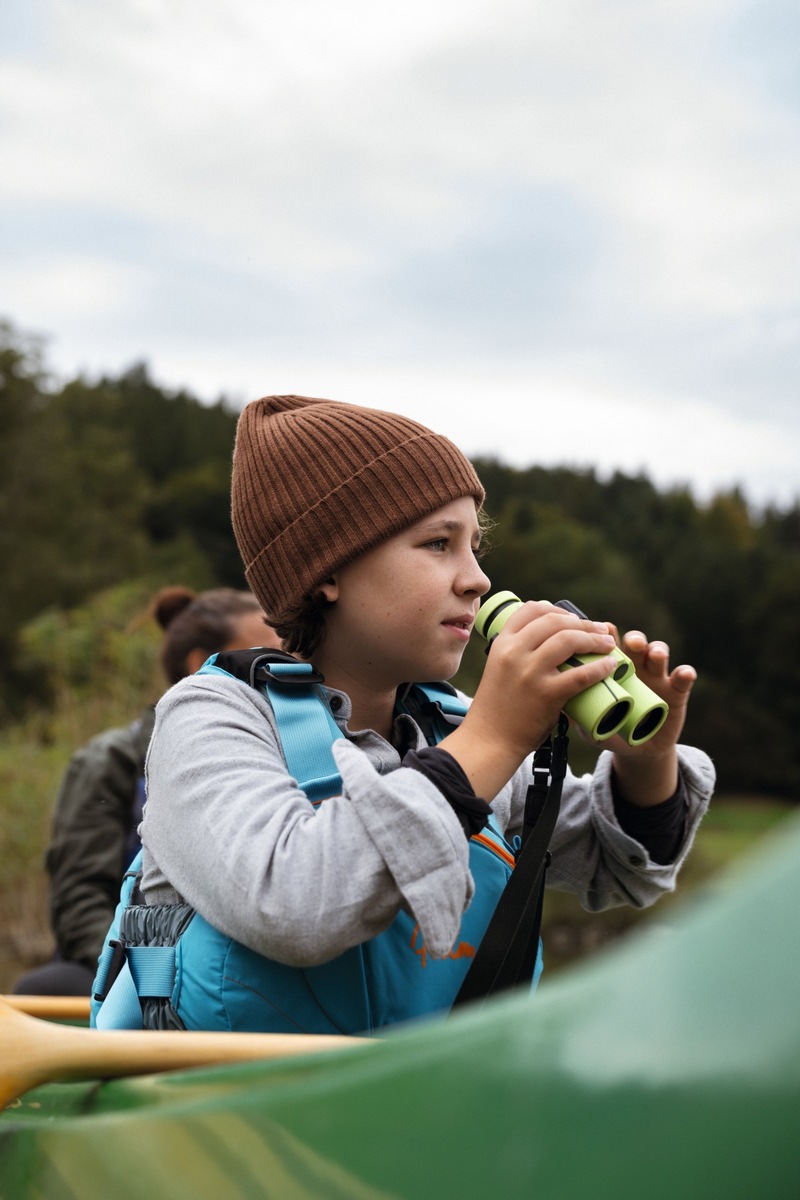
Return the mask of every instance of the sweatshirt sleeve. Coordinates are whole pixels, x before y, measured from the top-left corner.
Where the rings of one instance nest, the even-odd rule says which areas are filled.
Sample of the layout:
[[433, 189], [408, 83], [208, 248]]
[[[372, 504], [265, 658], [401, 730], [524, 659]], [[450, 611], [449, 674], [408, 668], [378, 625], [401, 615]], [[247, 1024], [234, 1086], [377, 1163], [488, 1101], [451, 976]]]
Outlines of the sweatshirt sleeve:
[[147, 764], [147, 804], [141, 833], [145, 852], [143, 887], [148, 904], [185, 899], [215, 927], [258, 952], [286, 964], [302, 967], [324, 962], [386, 929], [403, 906], [416, 917], [431, 953], [442, 957], [451, 949], [474, 889], [469, 867], [469, 847], [453, 810], [435, 786], [418, 771], [402, 768], [379, 773], [364, 752], [342, 738], [333, 748], [343, 782], [342, 793], [314, 808], [285, 766], [270, 704], [247, 685], [213, 676], [192, 676], [173, 687], [159, 703]]
[[685, 826], [680, 846], [673, 860], [664, 864], [653, 860], [641, 843], [621, 828], [615, 812], [611, 773], [613, 757], [608, 751], [600, 755], [593, 774], [577, 777], [569, 773], [565, 782], [561, 811], [551, 846], [552, 862], [547, 876], [549, 886], [576, 893], [587, 910], [594, 911], [622, 904], [645, 907], [654, 903], [664, 894], [675, 890], [680, 869], [690, 850], [699, 824], [708, 807], [715, 783], [715, 772], [710, 759], [704, 752], [693, 747], [679, 746], [678, 753], [681, 784], [686, 800]]

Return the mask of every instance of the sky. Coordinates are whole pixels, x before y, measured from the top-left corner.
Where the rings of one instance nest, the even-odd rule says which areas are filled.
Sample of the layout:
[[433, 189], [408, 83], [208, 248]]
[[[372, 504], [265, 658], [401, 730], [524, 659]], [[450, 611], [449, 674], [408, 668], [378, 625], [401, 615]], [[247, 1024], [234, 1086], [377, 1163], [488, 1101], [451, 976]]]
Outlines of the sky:
[[3, 0], [0, 10], [0, 314], [22, 334], [45, 337], [45, 362], [58, 379], [115, 375], [143, 360], [160, 386], [239, 405], [264, 394], [294, 391], [400, 411], [447, 435], [468, 454], [494, 455], [511, 466], [562, 465], [646, 474], [660, 487], [688, 486], [700, 501], [738, 485], [754, 507], [800, 499], [800, 6], [785, 0], [415, 0], [391, 6], [358, 0]]

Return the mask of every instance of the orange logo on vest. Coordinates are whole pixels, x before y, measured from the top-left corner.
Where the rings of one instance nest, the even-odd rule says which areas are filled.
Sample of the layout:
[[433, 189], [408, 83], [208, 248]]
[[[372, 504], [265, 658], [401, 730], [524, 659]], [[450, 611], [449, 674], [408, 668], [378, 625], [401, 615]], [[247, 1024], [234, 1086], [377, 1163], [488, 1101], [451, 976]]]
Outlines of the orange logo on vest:
[[[428, 956], [424, 941], [419, 934], [419, 927], [417, 923], [412, 932], [410, 946], [419, 958], [423, 969], [427, 966]], [[475, 958], [475, 947], [468, 943], [461, 940], [445, 957], [452, 959]]]

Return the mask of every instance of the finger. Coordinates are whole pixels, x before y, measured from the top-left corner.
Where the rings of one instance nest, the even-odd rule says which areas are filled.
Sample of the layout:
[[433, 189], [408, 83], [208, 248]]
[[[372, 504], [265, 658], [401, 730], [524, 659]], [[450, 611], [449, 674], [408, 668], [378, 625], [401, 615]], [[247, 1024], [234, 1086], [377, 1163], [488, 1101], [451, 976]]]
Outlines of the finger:
[[507, 621], [503, 631], [510, 634], [523, 635], [529, 647], [542, 644], [560, 631], [571, 631], [580, 630], [586, 633], [606, 635], [614, 632], [607, 622], [597, 622], [587, 618], [582, 618], [551, 605], [547, 602], [526, 602]]
[[[553, 632], [546, 634], [553, 627], [546, 619], [535, 622], [536, 628], [525, 628], [511, 637], [499, 636], [487, 665], [522, 681], [534, 682], [538, 688], [549, 677], [556, 688], [563, 689], [565, 685], [564, 674], [574, 675], [574, 679], [566, 685], [568, 694], [576, 693], [614, 672], [619, 664], [617, 658], [610, 655], [617, 645], [613, 637], [596, 629], [588, 630], [574, 627], [560, 628], [556, 625]], [[575, 660], [590, 657], [589, 663], [576, 664]], [[569, 663], [569, 670], [562, 673], [560, 669]]]
[[623, 640], [623, 648], [633, 661], [637, 671], [646, 670], [656, 676], [665, 678], [668, 674], [669, 654], [669, 645], [663, 641], [659, 640], [648, 642], [646, 636], [642, 631], [634, 630], [626, 634]]
[[526, 601], [514, 610], [503, 627], [502, 632], [516, 633], [550, 613], [557, 613], [561, 611], [547, 601]]
[[669, 647], [664, 641], [654, 641], [649, 643], [646, 652], [645, 657], [648, 669], [657, 674], [666, 675], [669, 658]]
[[601, 682], [611, 676], [619, 665], [617, 659], [612, 655], [607, 655], [591, 662], [559, 672], [554, 684], [563, 697], [563, 701], [570, 699], [597, 683]]
[[686, 663], [675, 668], [672, 672], [670, 678], [670, 682], [676, 692], [684, 695], [688, 695], [695, 683], [697, 678], [697, 673], [694, 667]]
[[615, 669], [619, 666], [619, 659], [610, 657], [616, 646], [616, 641], [612, 635], [596, 631], [588, 631], [580, 629], [557, 630], [541, 644], [539, 653], [542, 661], [552, 668], [568, 664], [571, 669], [577, 669], [576, 660], [598, 655], [604, 659], [609, 658]]
[[598, 623], [576, 617], [552, 606], [536, 615], [536, 606], [531, 602], [524, 606], [528, 611], [516, 610], [496, 639], [493, 659], [508, 662], [515, 660], [524, 671], [526, 663], [534, 668], [537, 661], [543, 668], [552, 670], [574, 656], [591, 654], [606, 655], [616, 644], [605, 623]]

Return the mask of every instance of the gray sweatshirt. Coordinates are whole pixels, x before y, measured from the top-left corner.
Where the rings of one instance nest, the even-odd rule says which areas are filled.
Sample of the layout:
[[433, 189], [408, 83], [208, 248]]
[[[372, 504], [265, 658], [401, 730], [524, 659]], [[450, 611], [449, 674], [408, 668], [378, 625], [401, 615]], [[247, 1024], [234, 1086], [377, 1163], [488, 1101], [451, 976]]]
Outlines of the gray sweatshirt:
[[[147, 763], [147, 802], [141, 832], [144, 851], [143, 890], [147, 904], [186, 901], [220, 931], [267, 957], [292, 966], [306, 967], [325, 962], [388, 928], [401, 907], [415, 916], [430, 954], [444, 957], [456, 941], [462, 916], [474, 893], [467, 841], [453, 810], [437, 788], [419, 771], [402, 767], [396, 748], [372, 730], [348, 733], [349, 697], [326, 688], [345, 738], [334, 743], [333, 751], [343, 782], [342, 792], [314, 809], [286, 768], [270, 701], [245, 683], [212, 675], [191, 675], [170, 689], [159, 702]], [[566, 776], [559, 819], [552, 842], [548, 886], [574, 892], [591, 912], [624, 903], [644, 908], [675, 887], [677, 875], [711, 795], [716, 774], [706, 753], [690, 747], [679, 747], [681, 773], [688, 800], [685, 841], [674, 863], [653, 863], [642, 846], [621, 830], [615, 818], [610, 783], [611, 755], [603, 752], [591, 776]], [[491, 802], [497, 821], [508, 838], [520, 831], [531, 770], [528, 760]], [[426, 740], [410, 716], [398, 716], [397, 743], [421, 748]]]

